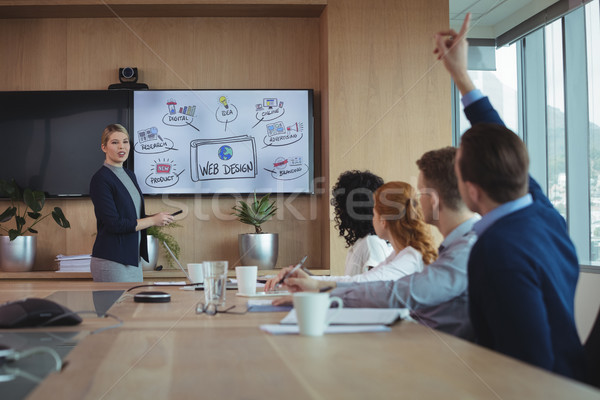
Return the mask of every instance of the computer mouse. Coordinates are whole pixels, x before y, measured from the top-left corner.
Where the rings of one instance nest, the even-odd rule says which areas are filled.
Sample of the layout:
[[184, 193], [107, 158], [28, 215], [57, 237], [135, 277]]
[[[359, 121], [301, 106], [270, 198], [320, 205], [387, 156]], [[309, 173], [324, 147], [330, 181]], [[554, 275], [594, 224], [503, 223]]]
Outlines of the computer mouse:
[[27, 299], [10, 302], [0, 305], [0, 329], [29, 327], [50, 326], [76, 325], [82, 322], [81, 317], [74, 313], [68, 308], [47, 299], [35, 298], [27, 298]]

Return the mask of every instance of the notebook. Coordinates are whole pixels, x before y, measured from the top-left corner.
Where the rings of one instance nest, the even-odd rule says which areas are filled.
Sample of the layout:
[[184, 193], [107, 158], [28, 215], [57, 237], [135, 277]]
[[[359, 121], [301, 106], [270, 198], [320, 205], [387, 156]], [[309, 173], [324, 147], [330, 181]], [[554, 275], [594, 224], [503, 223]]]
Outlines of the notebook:
[[[393, 308], [344, 308], [340, 310], [334, 308], [327, 311], [330, 314], [334, 314], [330, 325], [391, 325], [398, 320], [406, 317], [409, 313], [407, 309]], [[286, 325], [297, 324], [296, 310], [291, 310], [279, 323]]]
[[254, 294], [250, 294], [236, 293], [236, 295], [240, 297], [255, 298], [276, 297], [288, 296], [292, 294], [288, 291], [273, 291], [271, 292], [257, 292]]

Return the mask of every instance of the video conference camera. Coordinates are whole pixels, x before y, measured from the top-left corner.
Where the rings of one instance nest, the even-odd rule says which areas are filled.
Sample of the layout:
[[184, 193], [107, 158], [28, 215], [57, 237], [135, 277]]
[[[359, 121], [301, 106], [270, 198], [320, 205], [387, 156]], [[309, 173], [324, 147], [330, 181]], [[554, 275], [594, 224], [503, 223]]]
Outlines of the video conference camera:
[[145, 90], [149, 89], [147, 84], [143, 83], [138, 83], [138, 71], [137, 67], [124, 67], [119, 69], [119, 79], [120, 83], [113, 84], [109, 85], [108, 89], [118, 89], [141, 90]]

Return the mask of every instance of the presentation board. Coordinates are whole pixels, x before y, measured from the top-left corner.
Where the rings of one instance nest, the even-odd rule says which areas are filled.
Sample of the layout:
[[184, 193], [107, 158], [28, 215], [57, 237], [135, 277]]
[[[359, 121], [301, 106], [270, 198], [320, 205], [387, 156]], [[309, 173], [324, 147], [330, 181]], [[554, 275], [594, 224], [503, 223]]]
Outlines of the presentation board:
[[312, 90], [152, 90], [134, 92], [134, 119], [131, 135], [134, 171], [143, 193], [153, 194], [270, 193], [313, 193], [314, 168], [313, 161], [314, 126]]

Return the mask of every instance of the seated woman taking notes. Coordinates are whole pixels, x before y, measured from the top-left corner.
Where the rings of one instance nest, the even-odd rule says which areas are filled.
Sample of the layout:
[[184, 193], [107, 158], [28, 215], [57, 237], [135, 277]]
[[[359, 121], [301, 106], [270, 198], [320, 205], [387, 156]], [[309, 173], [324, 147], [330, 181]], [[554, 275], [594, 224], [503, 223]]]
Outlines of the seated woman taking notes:
[[[438, 257], [429, 228], [424, 220], [421, 208], [417, 199], [416, 190], [409, 184], [402, 182], [389, 182], [380, 187], [374, 194], [373, 220], [373, 226], [378, 237], [391, 243], [394, 251], [382, 262], [374, 268], [359, 275], [349, 276], [312, 277], [300, 270], [295, 271], [284, 283], [291, 291], [308, 290], [317, 290], [322, 287], [331, 286], [331, 281], [338, 282], [360, 282], [384, 280], [396, 280], [400, 278], [420, 271]], [[265, 291], [273, 290], [277, 284], [291, 268], [282, 269], [278, 276], [266, 282]]]

